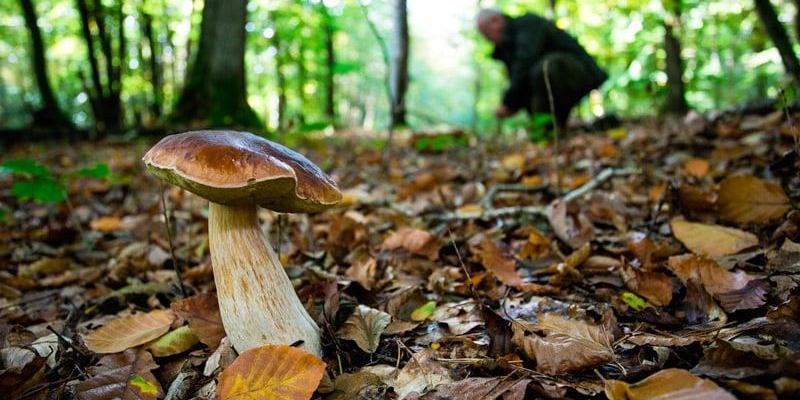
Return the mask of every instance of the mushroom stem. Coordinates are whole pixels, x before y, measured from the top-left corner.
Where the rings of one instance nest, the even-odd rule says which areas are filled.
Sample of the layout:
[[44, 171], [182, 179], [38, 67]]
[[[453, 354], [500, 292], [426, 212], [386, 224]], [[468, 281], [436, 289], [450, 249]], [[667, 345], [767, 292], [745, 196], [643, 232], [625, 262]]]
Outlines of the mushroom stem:
[[231, 207], [210, 202], [209, 211], [209, 243], [221, 315], [227, 335], [236, 350], [241, 353], [251, 348], [271, 344], [291, 344], [302, 339], [304, 349], [312, 354], [321, 355], [319, 329], [299, 299], [279, 260], [259, 226], [256, 206]]

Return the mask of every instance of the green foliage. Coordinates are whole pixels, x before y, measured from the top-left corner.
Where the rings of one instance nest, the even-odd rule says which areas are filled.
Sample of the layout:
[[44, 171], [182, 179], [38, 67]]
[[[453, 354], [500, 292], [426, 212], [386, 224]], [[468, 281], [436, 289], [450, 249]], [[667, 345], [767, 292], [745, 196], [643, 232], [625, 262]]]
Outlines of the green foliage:
[[7, 223], [10, 215], [10, 210], [6, 207], [4, 205], [0, 205], [0, 223]]
[[417, 151], [424, 152], [443, 152], [451, 149], [467, 147], [469, 143], [468, 138], [463, 135], [440, 134], [432, 136], [419, 138], [415, 142], [415, 147]]
[[71, 179], [86, 178], [112, 180], [113, 176], [108, 165], [103, 163], [97, 163], [93, 166], [66, 173], [61, 178], [55, 177], [47, 167], [31, 159], [13, 159], [4, 161], [0, 166], [0, 173], [9, 174], [17, 178], [11, 187], [11, 191], [15, 198], [21, 201], [34, 201], [40, 203], [56, 203], [66, 200], [66, 180]]

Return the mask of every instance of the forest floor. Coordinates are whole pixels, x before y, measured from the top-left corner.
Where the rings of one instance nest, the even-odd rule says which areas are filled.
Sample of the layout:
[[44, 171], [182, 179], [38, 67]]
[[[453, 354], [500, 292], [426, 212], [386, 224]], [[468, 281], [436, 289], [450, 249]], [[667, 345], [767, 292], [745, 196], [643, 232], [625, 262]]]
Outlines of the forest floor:
[[[304, 141], [297, 148], [331, 174], [345, 194], [339, 207], [318, 215], [279, 215], [263, 210], [261, 220], [301, 298], [322, 329], [327, 369], [314, 396], [323, 399], [384, 398], [424, 399], [625, 398], [796, 398], [800, 393], [800, 236], [798, 156], [794, 150], [800, 117], [777, 112], [766, 115], [728, 115], [711, 122], [698, 116], [680, 120], [643, 121], [592, 134], [577, 133], [562, 141], [558, 158], [551, 147], [449, 136], [415, 136], [396, 148], [386, 173], [380, 149], [347, 132], [328, 138]], [[214, 398], [220, 375], [237, 356], [224, 337], [216, 304], [207, 237], [206, 202], [175, 187], [163, 186], [173, 234], [166, 235], [159, 182], [144, 173], [140, 159], [151, 143], [83, 142], [69, 145], [23, 144], [13, 146], [4, 159], [34, 159], [67, 182], [68, 201], [47, 204], [18, 200], [11, 183], [34, 179], [37, 173], [0, 174], [0, 201], [9, 210], [0, 231], [0, 392], [11, 398]], [[110, 174], [67, 173], [99, 162], [110, 167]], [[181, 271], [188, 299], [181, 294], [173, 267], [174, 260]], [[110, 324], [123, 327], [112, 337], [98, 327]], [[298, 385], [316, 386], [313, 378]]]

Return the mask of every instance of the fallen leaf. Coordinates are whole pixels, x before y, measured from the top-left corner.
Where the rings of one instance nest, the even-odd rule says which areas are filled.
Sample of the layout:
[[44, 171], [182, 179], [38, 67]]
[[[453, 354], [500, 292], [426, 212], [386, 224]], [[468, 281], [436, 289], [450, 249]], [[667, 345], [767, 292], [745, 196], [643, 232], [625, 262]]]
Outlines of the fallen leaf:
[[318, 386], [325, 371], [325, 363], [319, 358], [300, 349], [284, 345], [267, 345], [246, 351], [239, 356], [233, 363], [220, 374], [217, 389], [219, 400], [246, 399], [283, 400], [309, 400]]
[[531, 380], [525, 379], [507, 379], [503, 377], [495, 377], [491, 378], [483, 377], [472, 377], [449, 383], [442, 384], [438, 386], [432, 391], [420, 396], [409, 396], [415, 400], [494, 400], [502, 397], [503, 400], [523, 400], [526, 389]]
[[745, 249], [753, 247], [759, 244], [758, 238], [754, 234], [737, 229], [716, 225], [689, 222], [681, 219], [673, 219], [670, 223], [674, 236], [684, 244], [688, 249], [697, 254], [713, 257], [720, 257], [737, 253]]
[[516, 260], [504, 251], [490, 238], [484, 238], [480, 243], [475, 250], [476, 254], [480, 260], [481, 264], [489, 271], [496, 276], [499, 281], [510, 286], [518, 286], [523, 284], [522, 278], [516, 270]]
[[156, 310], [145, 314], [140, 314], [116, 319], [84, 336], [84, 341], [88, 349], [97, 353], [117, 353], [148, 342], [166, 333], [175, 317], [171, 310]]
[[641, 381], [631, 384], [617, 380], [606, 380], [605, 393], [609, 400], [635, 400], [642, 399], [659, 400], [682, 399], [725, 400], [735, 400], [736, 398], [728, 392], [721, 388], [712, 381], [699, 378], [682, 369], [666, 369], [656, 373]]
[[620, 270], [623, 280], [628, 288], [633, 291], [644, 297], [651, 303], [657, 306], [666, 306], [671, 302], [673, 292], [672, 279], [665, 274], [658, 272], [643, 271], [629, 266]]
[[212, 349], [218, 346], [225, 333], [222, 323], [217, 299], [215, 294], [207, 293], [201, 293], [190, 297], [176, 301], [171, 304], [171, 309], [182, 318], [187, 320], [192, 333], [197, 336], [200, 341]]
[[746, 347], [737, 345], [736, 342], [730, 342], [722, 340], [717, 340], [714, 346], [705, 349], [703, 358], [700, 361], [691, 371], [692, 373], [717, 379], [719, 378], [744, 379], [765, 374], [770, 365], [777, 361], [777, 357], [772, 357], [768, 359], [762, 358], [753, 351], [747, 351]]
[[90, 225], [91, 229], [101, 232], [112, 232], [120, 229], [122, 225], [121, 219], [119, 217], [109, 216], [101, 217], [90, 221]]
[[553, 230], [557, 237], [572, 247], [573, 249], [581, 247], [590, 241], [594, 234], [594, 229], [589, 219], [583, 214], [579, 212], [574, 217], [568, 214], [567, 203], [562, 201], [557, 200], [549, 205], [546, 212], [548, 220]]
[[144, 350], [129, 349], [122, 353], [107, 355], [101, 358], [97, 366], [91, 368], [92, 377], [85, 381], [78, 383], [77, 388], [77, 399], [86, 400], [122, 399], [127, 400], [141, 399], [153, 400], [163, 396], [163, 390], [151, 371], [158, 367], [150, 354]]
[[751, 176], [735, 176], [727, 178], [720, 183], [718, 204], [719, 208], [719, 215], [722, 219], [740, 224], [765, 223], [783, 216], [791, 207], [790, 200], [780, 186], [759, 179]]
[[401, 248], [411, 252], [412, 254], [424, 256], [431, 260], [437, 260], [441, 245], [438, 239], [426, 231], [418, 229], [408, 228], [402, 228], [389, 236], [382, 244], [382, 248], [388, 250], [393, 250]]
[[710, 167], [708, 160], [697, 158], [693, 158], [686, 161], [683, 166], [683, 170], [686, 175], [691, 176], [697, 178], [702, 178], [708, 174]]
[[192, 348], [198, 341], [198, 339], [188, 326], [183, 326], [167, 333], [153, 342], [147, 347], [154, 357], [165, 357], [185, 352]]
[[548, 255], [551, 251], [552, 245], [549, 239], [548, 239], [538, 231], [532, 228], [528, 238], [528, 239], [523, 245], [518, 255], [522, 259], [537, 259]]
[[435, 353], [430, 350], [426, 349], [412, 355], [412, 357], [400, 371], [392, 386], [397, 394], [399, 400], [402, 400], [415, 393], [423, 394], [435, 388], [440, 385], [452, 382], [448, 369], [435, 360]]
[[430, 317], [436, 309], [436, 301], [429, 301], [416, 309], [412, 312], [410, 317], [412, 321], [424, 321]]
[[691, 280], [696, 280], [712, 295], [717, 298], [728, 312], [744, 309], [750, 309], [759, 307], [765, 303], [766, 289], [762, 284], [754, 283], [761, 281], [761, 279], [741, 271], [733, 273], [725, 269], [712, 259], [689, 254], [670, 257], [668, 264], [670, 270], [686, 284]]
[[536, 361], [536, 370], [546, 374], [555, 375], [578, 371], [604, 364], [614, 359], [614, 353], [611, 344], [614, 339], [611, 329], [603, 325], [592, 325], [583, 321], [572, 319], [564, 319], [560, 315], [547, 313], [539, 316], [539, 322], [529, 330], [544, 331], [544, 336], [540, 336], [516, 324], [512, 325], [513, 335], [512, 341], [530, 358]]
[[345, 322], [339, 332], [339, 334], [342, 338], [355, 341], [360, 349], [370, 354], [376, 351], [380, 342], [380, 337], [390, 322], [392, 317], [387, 313], [363, 305], [359, 305]]
[[375, 277], [377, 266], [377, 262], [374, 257], [365, 254], [364, 256], [358, 257], [345, 272], [345, 275], [359, 283], [367, 289], [372, 290], [375, 283]]
[[366, 371], [359, 371], [354, 373], [345, 373], [338, 376], [333, 383], [333, 392], [325, 398], [328, 400], [340, 400], [363, 399], [378, 398], [375, 396], [371, 396], [365, 392], [372, 388], [377, 388], [385, 386], [381, 378], [373, 373]]

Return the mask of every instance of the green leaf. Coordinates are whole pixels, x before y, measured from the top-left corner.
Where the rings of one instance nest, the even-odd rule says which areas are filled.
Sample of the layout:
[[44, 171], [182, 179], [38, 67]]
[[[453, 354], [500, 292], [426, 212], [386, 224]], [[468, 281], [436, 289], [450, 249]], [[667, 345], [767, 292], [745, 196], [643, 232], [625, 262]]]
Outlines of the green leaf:
[[86, 178], [105, 179], [109, 177], [111, 173], [110, 169], [108, 165], [104, 163], [97, 163], [91, 167], [82, 168], [75, 172], [75, 175]]
[[15, 159], [5, 161], [0, 167], [0, 172], [14, 174], [29, 175], [29, 176], [45, 178], [50, 177], [51, 173], [48, 168], [31, 159]]
[[13, 195], [20, 200], [33, 200], [44, 203], [53, 203], [65, 200], [65, 195], [66, 189], [63, 184], [51, 178], [40, 178], [27, 181], [14, 182], [11, 189]]
[[432, 315], [436, 308], [436, 301], [430, 301], [415, 309], [411, 314], [411, 319], [414, 321], [423, 321], [427, 319]]
[[623, 301], [636, 311], [641, 311], [648, 307], [653, 307], [647, 301], [642, 298], [631, 292], [623, 292], [620, 296], [621, 300]]
[[134, 389], [140, 394], [142, 398], [148, 398], [157, 396], [160, 388], [153, 383], [138, 374], [134, 374], [129, 381], [129, 385]]

